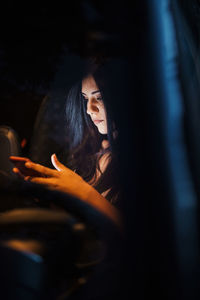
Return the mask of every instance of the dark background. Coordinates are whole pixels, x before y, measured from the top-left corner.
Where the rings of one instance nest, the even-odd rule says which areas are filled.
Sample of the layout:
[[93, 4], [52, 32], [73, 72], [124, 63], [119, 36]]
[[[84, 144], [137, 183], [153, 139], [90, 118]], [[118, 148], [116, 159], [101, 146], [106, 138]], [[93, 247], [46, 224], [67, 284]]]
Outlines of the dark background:
[[[41, 101], [48, 92], [65, 55], [66, 51], [84, 58], [95, 56], [99, 58], [128, 56], [137, 58], [135, 66], [137, 71], [135, 80], [136, 94], [134, 105], [135, 109], [132, 116], [129, 104], [128, 114], [134, 120], [135, 136], [135, 145], [130, 145], [130, 128], [123, 137], [124, 145], [128, 144], [125, 157], [123, 157], [123, 174], [130, 174], [130, 176], [123, 176], [127, 193], [124, 210], [127, 212], [128, 238], [124, 262], [125, 266], [121, 273], [124, 278], [124, 286], [130, 286], [125, 293], [138, 291], [138, 294], [143, 293], [145, 283], [144, 276], [152, 289], [152, 293], [147, 293], [154, 295], [156, 291], [161, 294], [161, 299], [174, 299], [167, 296], [167, 292], [176, 299], [174, 291], [178, 288], [179, 282], [176, 278], [176, 257], [172, 252], [176, 250], [172, 235], [174, 228], [172, 222], [172, 211], [170, 205], [173, 199], [170, 194], [168, 172], [162, 127], [164, 120], [161, 113], [160, 94], [156, 92], [159, 86], [154, 79], [153, 75], [159, 80], [159, 63], [156, 70], [157, 55], [154, 46], [150, 35], [146, 35], [143, 31], [148, 28], [145, 12], [135, 3], [149, 4], [149, 11], [151, 7], [150, 1], [137, 1], [133, 4], [126, 1], [80, 1], [48, 3], [30, 0], [26, 2], [18, 1], [7, 1], [0, 8], [0, 123], [12, 126], [18, 133], [21, 140], [25, 138], [29, 141], [31, 137], [34, 123]], [[193, 20], [191, 29], [194, 33], [196, 43], [199, 44], [199, 13], [197, 9], [199, 1], [184, 0], [179, 2], [183, 5], [188, 20]], [[146, 49], [140, 42], [140, 38], [146, 42]], [[136, 277], [133, 288], [133, 276], [135, 271]], [[128, 197], [128, 191], [132, 191], [132, 198]], [[150, 270], [146, 277], [145, 271], [150, 269]], [[168, 271], [163, 276], [163, 269]], [[126, 129], [126, 123], [121, 126]], [[141, 49], [147, 54], [141, 53]], [[122, 104], [118, 101], [118, 107]], [[135, 47], [139, 43], [140, 47]], [[140, 51], [137, 56], [136, 51]], [[138, 269], [142, 273], [137, 273]]]
[[48, 92], [54, 79], [55, 75], [61, 64], [66, 52], [80, 55], [82, 58], [95, 56], [100, 58], [105, 57], [122, 56], [131, 53], [132, 43], [135, 38], [131, 34], [132, 23], [134, 23], [133, 10], [126, 1], [117, 3], [113, 1], [80, 1], [47, 2], [45, 1], [8, 1], [1, 4], [0, 11], [0, 124], [11, 126], [16, 130], [21, 140], [25, 138], [29, 141], [31, 137], [35, 118], [41, 102], [44, 97]]

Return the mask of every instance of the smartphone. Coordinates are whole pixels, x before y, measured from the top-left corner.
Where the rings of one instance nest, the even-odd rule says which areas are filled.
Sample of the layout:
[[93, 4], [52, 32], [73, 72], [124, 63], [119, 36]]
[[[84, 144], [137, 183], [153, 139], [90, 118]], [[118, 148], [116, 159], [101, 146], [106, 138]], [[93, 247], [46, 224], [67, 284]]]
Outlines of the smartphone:
[[15, 166], [23, 176], [39, 177], [43, 177], [42, 174], [36, 171], [26, 168], [25, 163], [29, 161], [30, 162], [32, 161], [29, 158], [16, 156], [10, 156], [9, 158], [10, 160]]

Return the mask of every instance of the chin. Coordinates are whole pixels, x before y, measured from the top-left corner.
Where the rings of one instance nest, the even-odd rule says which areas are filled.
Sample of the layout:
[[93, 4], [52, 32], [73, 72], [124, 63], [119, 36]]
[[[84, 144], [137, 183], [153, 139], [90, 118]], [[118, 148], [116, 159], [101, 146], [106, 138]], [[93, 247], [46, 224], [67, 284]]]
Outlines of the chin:
[[102, 134], [107, 134], [108, 133], [106, 128], [98, 128], [99, 133]]
[[99, 131], [100, 134], [105, 135], [107, 134], [107, 131]]

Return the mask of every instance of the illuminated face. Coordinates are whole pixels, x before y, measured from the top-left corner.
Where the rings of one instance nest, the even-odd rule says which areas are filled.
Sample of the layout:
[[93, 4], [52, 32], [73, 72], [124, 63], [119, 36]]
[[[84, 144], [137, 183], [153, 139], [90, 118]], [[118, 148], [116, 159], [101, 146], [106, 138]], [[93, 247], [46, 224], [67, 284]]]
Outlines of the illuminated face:
[[82, 94], [84, 98], [87, 103], [87, 114], [89, 114], [91, 118], [91, 119], [101, 134], [107, 134], [107, 123], [106, 112], [102, 98], [101, 94], [94, 78], [91, 74], [89, 76], [82, 80]]

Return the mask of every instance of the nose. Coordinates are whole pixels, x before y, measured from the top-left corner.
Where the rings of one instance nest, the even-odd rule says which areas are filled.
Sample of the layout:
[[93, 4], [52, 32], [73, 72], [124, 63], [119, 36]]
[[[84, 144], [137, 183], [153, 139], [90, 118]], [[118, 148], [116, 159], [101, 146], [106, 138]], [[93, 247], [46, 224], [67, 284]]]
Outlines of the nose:
[[92, 99], [88, 99], [87, 104], [87, 114], [91, 115], [92, 114], [97, 113], [99, 112], [98, 103], [93, 97]]

